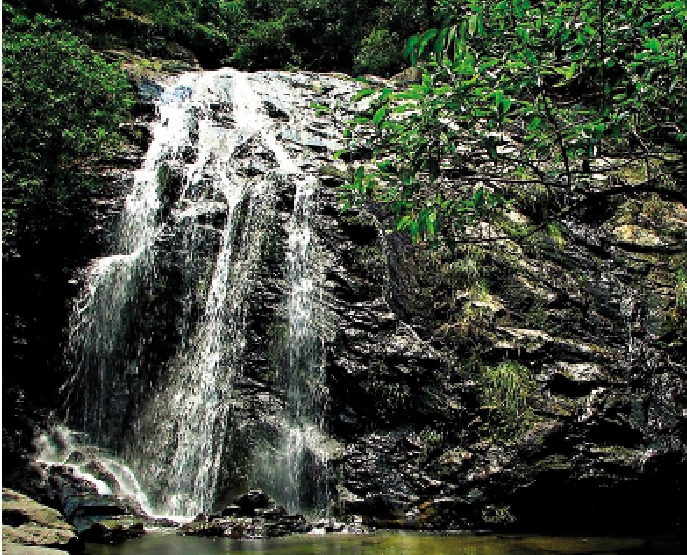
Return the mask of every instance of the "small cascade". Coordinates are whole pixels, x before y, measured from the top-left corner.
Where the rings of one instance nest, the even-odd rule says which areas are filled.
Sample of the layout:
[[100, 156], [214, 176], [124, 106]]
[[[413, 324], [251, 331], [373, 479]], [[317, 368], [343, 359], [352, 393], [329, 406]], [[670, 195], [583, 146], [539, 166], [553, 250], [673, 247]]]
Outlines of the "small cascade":
[[[326, 393], [324, 385], [323, 339], [318, 330], [318, 312], [321, 308], [323, 269], [318, 263], [311, 220], [317, 207], [317, 180], [300, 169], [309, 165], [302, 153], [292, 157], [272, 133], [265, 140], [275, 154], [281, 170], [295, 182], [294, 207], [288, 226], [286, 265], [287, 297], [286, 306], [287, 334], [282, 348], [284, 364], [278, 371], [278, 382], [283, 391], [284, 411], [277, 416], [279, 422], [277, 443], [257, 452], [257, 456], [253, 462], [255, 480], [260, 483], [291, 512], [303, 511], [303, 503], [323, 507], [326, 501], [327, 470], [326, 439], [322, 432]], [[303, 132], [303, 113], [308, 106], [293, 106], [294, 100], [291, 90], [276, 78], [269, 93], [281, 104], [298, 108], [290, 118], [288, 133], [300, 136]]]
[[92, 445], [87, 444], [84, 434], [79, 434], [63, 426], [57, 426], [42, 433], [36, 438], [37, 462], [47, 467], [60, 467], [68, 470], [75, 479], [91, 485], [99, 495], [106, 496], [116, 495], [128, 500], [146, 514], [151, 515], [152, 511], [146, 495], [136, 477], [128, 466], [119, 459]]
[[[152, 128], [153, 138], [142, 169], [135, 173], [132, 191], [127, 198], [112, 255], [94, 262], [72, 316], [67, 357], [74, 370], [68, 389], [69, 425], [88, 434], [88, 440], [121, 456], [102, 463], [108, 473], [119, 475], [119, 490], [145, 503], [153, 513], [184, 517], [210, 512], [218, 501], [244, 488], [260, 487], [291, 511], [326, 507], [329, 440], [325, 431], [327, 395], [324, 371], [324, 265], [313, 223], [318, 205], [317, 163], [311, 152], [334, 148], [321, 138], [323, 122], [317, 119], [305, 76], [276, 73], [247, 74], [225, 69], [181, 75], [167, 85], [158, 100], [158, 119]], [[267, 359], [257, 359], [247, 348], [263, 330], [284, 330], [271, 342]], [[256, 290], [269, 292], [271, 301], [256, 297]], [[267, 271], [269, 285], [255, 288]]]

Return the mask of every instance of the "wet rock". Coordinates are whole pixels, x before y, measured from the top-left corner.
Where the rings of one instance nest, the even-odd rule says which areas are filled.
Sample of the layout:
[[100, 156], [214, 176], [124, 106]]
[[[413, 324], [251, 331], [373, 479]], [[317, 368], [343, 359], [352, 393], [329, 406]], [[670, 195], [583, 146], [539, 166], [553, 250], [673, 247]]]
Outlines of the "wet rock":
[[287, 510], [281, 506], [276, 507], [266, 508], [259, 508], [254, 510], [255, 516], [263, 519], [268, 522], [277, 521], [287, 516]]
[[270, 498], [261, 490], [252, 490], [247, 493], [240, 496], [235, 499], [235, 503], [240, 509], [239, 516], [254, 516], [256, 509], [267, 509], [270, 505]]
[[[312, 528], [302, 515], [289, 515], [282, 511], [273, 513], [262, 516], [248, 517], [223, 517], [200, 521], [200, 520], [185, 524], [180, 528], [179, 533], [185, 535], [190, 535], [214, 537], [230, 537], [234, 539], [255, 539], [271, 537], [279, 537], [299, 533], [308, 533]], [[259, 509], [256, 511], [270, 511], [270, 509]]]
[[120, 517], [130, 514], [130, 508], [125, 501], [112, 495], [86, 494], [70, 496], [64, 500], [63, 507], [64, 513], [68, 520], [80, 531], [86, 530], [96, 523], [105, 520], [110, 520], [114, 517]]
[[79, 544], [75, 527], [67, 523], [62, 515], [56, 510], [37, 503], [28, 497], [12, 490], [3, 487], [2, 495], [3, 551], [6, 545], [15, 544], [26, 546], [53, 547], [63, 549], [73, 549]]
[[263, 105], [271, 118], [289, 121], [290, 117], [291, 117], [290, 112], [286, 106], [282, 102], [277, 99], [268, 99], [263, 101]]
[[439, 497], [424, 503], [419, 506], [417, 520], [421, 527], [437, 529], [471, 529], [474, 525], [474, 514], [475, 510], [469, 502], [459, 497]]
[[81, 451], [75, 450], [70, 454], [65, 462], [68, 464], [77, 464], [85, 462], [87, 459], [87, 455]]
[[241, 511], [241, 507], [238, 505], [229, 505], [222, 510], [221, 515], [221, 516], [226, 517], [232, 517], [239, 516]]
[[129, 517], [122, 518], [102, 520], [95, 523], [81, 532], [81, 538], [85, 541], [96, 543], [119, 543], [129, 539], [137, 538], [145, 534], [145, 527], [142, 521]]
[[541, 380], [547, 382], [546, 386], [552, 393], [564, 395], [568, 397], [578, 397], [589, 394], [591, 390], [601, 385], [607, 385], [611, 381], [609, 377], [603, 370], [602, 365], [591, 363], [571, 363], [559, 361], [554, 365], [545, 367], [546, 374]]

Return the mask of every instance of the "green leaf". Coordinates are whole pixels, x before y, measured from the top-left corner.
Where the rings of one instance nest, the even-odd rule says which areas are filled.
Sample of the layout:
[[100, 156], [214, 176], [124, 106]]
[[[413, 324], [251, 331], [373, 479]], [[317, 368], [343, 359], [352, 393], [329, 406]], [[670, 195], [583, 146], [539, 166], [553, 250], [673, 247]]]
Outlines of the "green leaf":
[[426, 48], [430, 43], [433, 38], [437, 35], [438, 31], [436, 28], [431, 28], [426, 31], [423, 35], [419, 41], [418, 56], [422, 56]]
[[399, 231], [409, 228], [413, 220], [409, 215], [406, 215], [397, 222], [396, 229]]
[[648, 49], [656, 53], [660, 53], [661, 49], [661, 44], [659, 39], [657, 38], [651, 38], [646, 41], [645, 46]]
[[351, 102], [355, 103], [364, 98], [371, 95], [375, 94], [377, 91], [372, 89], [366, 88], [368, 89], [363, 89], [359, 91], [354, 95], [351, 98]]
[[470, 36], [474, 36], [477, 29], [477, 15], [475, 14], [471, 14], [468, 19], [468, 32]]
[[537, 129], [541, 123], [542, 122], [542, 118], [538, 117], [536, 117], [532, 119], [532, 121], [528, 124], [527, 129], [529, 131], [533, 131]]
[[364, 176], [364, 168], [362, 165], [357, 167], [354, 176], [355, 181], [358, 182], [362, 180]]
[[381, 122], [386, 116], [388, 108], [388, 104], [378, 109], [375, 113], [373, 117], [373, 121], [375, 125], [379, 125]]
[[[412, 35], [408, 40], [405, 47], [404, 52], [404, 56], [406, 57], [410, 56], [414, 54], [417, 46], [420, 39], [419, 35]], [[414, 61], [411, 63], [414, 65]]]

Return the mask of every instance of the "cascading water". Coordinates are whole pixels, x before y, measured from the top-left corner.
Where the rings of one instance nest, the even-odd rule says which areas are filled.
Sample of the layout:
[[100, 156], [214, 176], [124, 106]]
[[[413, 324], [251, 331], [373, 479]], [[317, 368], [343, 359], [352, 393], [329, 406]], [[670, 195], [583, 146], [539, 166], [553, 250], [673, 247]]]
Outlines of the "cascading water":
[[[265, 481], [265, 488], [278, 490], [289, 511], [301, 511], [303, 498], [314, 497], [317, 505], [322, 506], [326, 492], [326, 458], [327, 442], [322, 432], [326, 395], [324, 380], [323, 339], [317, 328], [322, 302], [322, 269], [318, 264], [311, 221], [316, 208], [317, 180], [299, 171], [299, 165], [304, 165], [304, 160], [293, 160], [277, 142], [270, 138], [269, 142], [275, 152], [281, 168], [296, 178], [296, 186], [293, 211], [288, 227], [288, 251], [286, 255], [288, 294], [286, 306], [287, 331], [284, 346], [284, 364], [279, 373], [279, 383], [284, 392], [285, 409], [280, 416], [280, 438], [278, 444], [259, 451], [253, 465], [256, 470], [256, 481]], [[296, 122], [296, 134], [302, 131]]]
[[114, 437], [121, 428], [122, 404], [107, 401], [113, 396], [125, 396], [127, 392], [127, 378], [136, 368], [120, 369], [123, 351], [127, 349], [125, 334], [127, 316], [137, 288], [145, 281], [153, 264], [153, 247], [157, 229], [157, 216], [160, 208], [158, 172], [163, 161], [177, 157], [181, 148], [188, 143], [191, 120], [183, 105], [194, 75], [186, 75], [173, 88], [167, 89], [158, 105], [159, 120], [153, 129], [153, 137], [143, 167], [135, 173], [132, 191], [127, 197], [115, 243], [116, 254], [95, 261], [90, 271], [84, 293], [78, 301], [70, 322], [70, 339], [67, 356], [74, 369], [67, 393], [83, 397], [76, 402], [68, 401], [68, 406], [80, 406], [83, 412], [72, 417], [80, 426], [88, 429], [93, 441], [102, 442]]
[[[180, 76], [164, 90], [158, 101], [159, 116], [143, 168], [135, 174], [133, 189], [125, 204], [114, 255], [95, 261], [71, 321], [69, 359], [74, 368], [69, 404], [71, 423], [87, 432], [92, 440], [119, 453], [133, 469], [156, 512], [184, 517], [211, 510], [218, 497], [228, 492], [226, 482], [261, 487], [291, 510], [326, 503], [327, 437], [323, 430], [327, 396], [324, 377], [321, 294], [324, 271], [311, 221], [316, 212], [318, 183], [302, 137], [307, 135], [303, 114], [312, 114], [311, 101], [285, 74], [269, 73], [249, 75], [228, 69]], [[240, 409], [244, 400], [236, 387], [257, 381], [243, 373], [257, 277], [268, 243], [278, 246], [281, 235], [281, 308], [276, 311], [284, 329], [271, 369], [264, 369], [265, 379], [272, 389], [263, 415], [250, 416]], [[292, 190], [293, 205], [287, 221], [277, 218], [278, 191]], [[243, 452], [247, 467], [226, 478], [227, 451]], [[314, 139], [311, 144], [321, 148], [323, 140]]]

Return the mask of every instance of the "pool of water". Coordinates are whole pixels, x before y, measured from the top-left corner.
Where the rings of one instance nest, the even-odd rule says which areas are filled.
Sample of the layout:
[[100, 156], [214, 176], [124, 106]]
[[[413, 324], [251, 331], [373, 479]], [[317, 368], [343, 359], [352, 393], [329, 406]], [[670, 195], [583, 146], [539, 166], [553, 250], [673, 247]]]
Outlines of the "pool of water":
[[86, 555], [213, 555], [229, 553], [247, 553], [253, 555], [479, 555], [591, 554], [618, 555], [658, 554], [673, 555], [684, 555], [687, 551], [685, 540], [654, 538], [552, 537], [536, 536], [487, 536], [441, 535], [414, 533], [381, 533], [357, 536], [353, 535], [299, 536], [266, 540], [234, 540], [222, 538], [203, 538], [154, 533], [135, 540], [131, 540], [119, 545], [105, 545], [87, 544]]

